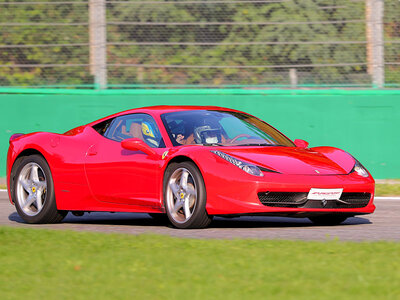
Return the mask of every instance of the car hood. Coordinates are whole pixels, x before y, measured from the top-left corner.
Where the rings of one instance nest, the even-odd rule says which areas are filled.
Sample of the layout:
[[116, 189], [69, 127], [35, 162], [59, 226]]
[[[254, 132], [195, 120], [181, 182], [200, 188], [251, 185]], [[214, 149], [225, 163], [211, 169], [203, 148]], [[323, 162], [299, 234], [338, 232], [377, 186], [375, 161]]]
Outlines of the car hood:
[[241, 159], [259, 166], [266, 168], [285, 174], [321, 175], [331, 175], [348, 174], [352, 169], [354, 165], [354, 159], [348, 154], [342, 150], [330, 147], [322, 147], [307, 149], [308, 148], [286, 147], [233, 147], [231, 148], [221, 148], [219, 150], [237, 158]]

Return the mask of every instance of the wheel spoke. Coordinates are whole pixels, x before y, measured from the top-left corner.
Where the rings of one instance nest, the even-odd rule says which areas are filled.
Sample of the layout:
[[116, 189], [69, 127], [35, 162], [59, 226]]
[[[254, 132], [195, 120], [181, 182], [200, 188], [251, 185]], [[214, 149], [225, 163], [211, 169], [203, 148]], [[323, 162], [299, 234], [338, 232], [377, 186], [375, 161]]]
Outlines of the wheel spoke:
[[36, 201], [38, 213], [41, 210], [43, 205], [42, 200], [42, 191], [39, 189], [38, 188], [36, 195]]
[[181, 176], [180, 181], [180, 185], [182, 189], [186, 190], [187, 188], [188, 179], [189, 173], [187, 170], [183, 170]]
[[29, 193], [30, 192], [30, 188], [31, 184], [28, 180], [20, 180], [20, 182], [24, 190]]
[[179, 199], [179, 195], [178, 194], [179, 188], [176, 183], [177, 182], [170, 182], [169, 184], [169, 188], [170, 187], [173, 194], [177, 199]]
[[37, 165], [33, 165], [31, 169], [30, 178], [34, 183], [39, 182], [38, 167]]
[[174, 206], [174, 208], [173, 208], [175, 213], [177, 213], [180, 209], [181, 207], [182, 209], [183, 203], [180, 199], [178, 200], [177, 200]]
[[197, 196], [196, 193], [196, 191], [192, 185], [188, 185], [187, 189], [185, 190], [186, 194], [193, 196]]
[[33, 195], [29, 195], [27, 199], [26, 200], [26, 201], [23, 206], [24, 209], [27, 209], [36, 199]]
[[34, 184], [36, 185], [38, 189], [43, 189], [47, 187], [47, 183], [45, 179], [44, 181], [39, 181]]
[[186, 201], [184, 201], [184, 211], [185, 217], [186, 219], [190, 218], [191, 214], [190, 209], [190, 204], [189, 199], [186, 199]]

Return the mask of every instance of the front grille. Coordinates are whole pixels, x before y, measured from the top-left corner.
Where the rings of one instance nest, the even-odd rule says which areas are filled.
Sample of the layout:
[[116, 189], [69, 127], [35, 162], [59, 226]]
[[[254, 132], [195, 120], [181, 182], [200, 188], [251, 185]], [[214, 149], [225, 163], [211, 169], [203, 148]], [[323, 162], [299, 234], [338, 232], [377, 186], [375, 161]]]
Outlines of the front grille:
[[340, 199], [347, 202], [361, 200], [365, 200], [369, 201], [371, 197], [371, 194], [369, 193], [353, 193], [347, 192], [349, 193], [342, 193], [342, 194]]
[[306, 192], [262, 192], [258, 193], [259, 200], [260, 200], [262, 204], [270, 206], [279, 207], [299, 207], [297, 206], [303, 204], [307, 201], [307, 197], [308, 193]]
[[361, 208], [367, 206], [369, 202], [371, 197], [371, 193], [342, 193], [340, 200], [330, 200], [326, 201], [316, 200], [308, 200], [307, 198], [308, 192], [259, 192], [258, 197], [261, 203], [266, 206], [275, 207], [283, 207], [306, 208], [323, 208], [327, 209], [342, 208]]

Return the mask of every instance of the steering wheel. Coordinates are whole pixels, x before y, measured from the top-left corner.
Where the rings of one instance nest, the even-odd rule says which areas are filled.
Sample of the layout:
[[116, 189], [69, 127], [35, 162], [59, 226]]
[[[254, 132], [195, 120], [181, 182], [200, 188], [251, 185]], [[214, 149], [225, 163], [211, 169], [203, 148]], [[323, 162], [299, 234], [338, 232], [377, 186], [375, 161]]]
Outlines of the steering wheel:
[[233, 143], [240, 138], [244, 137], [249, 138], [252, 136], [248, 134], [240, 134], [236, 136], [230, 141], [231, 145]]

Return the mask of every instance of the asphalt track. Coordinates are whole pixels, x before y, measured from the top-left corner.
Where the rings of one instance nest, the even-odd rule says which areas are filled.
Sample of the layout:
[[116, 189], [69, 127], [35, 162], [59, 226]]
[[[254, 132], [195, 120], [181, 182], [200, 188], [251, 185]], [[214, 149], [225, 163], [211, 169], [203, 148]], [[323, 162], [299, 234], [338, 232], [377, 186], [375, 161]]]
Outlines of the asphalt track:
[[132, 213], [86, 213], [81, 217], [76, 217], [69, 213], [61, 224], [48, 224], [34, 225], [24, 223], [10, 203], [6, 191], [0, 191], [0, 225], [30, 228], [39, 228], [113, 233], [138, 234], [149, 233], [168, 235], [177, 237], [192, 238], [230, 239], [237, 238], [277, 239], [294, 240], [323, 240], [338, 239], [342, 241], [374, 241], [379, 240], [400, 241], [400, 198], [378, 198], [375, 202], [377, 208], [374, 214], [350, 218], [340, 226], [315, 226], [307, 219], [302, 219], [275, 217], [244, 217], [229, 219], [216, 217], [209, 227], [205, 229], [181, 230], [170, 227], [167, 223], [157, 222], [146, 214]]

